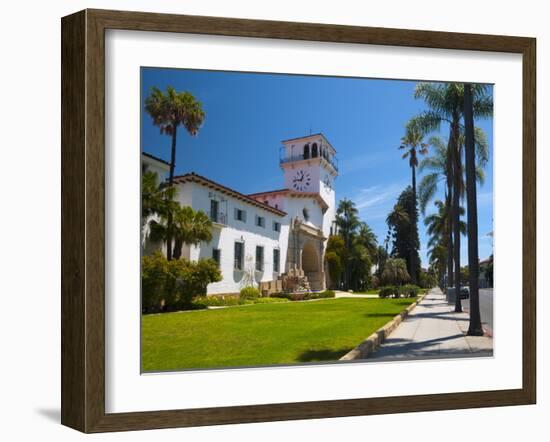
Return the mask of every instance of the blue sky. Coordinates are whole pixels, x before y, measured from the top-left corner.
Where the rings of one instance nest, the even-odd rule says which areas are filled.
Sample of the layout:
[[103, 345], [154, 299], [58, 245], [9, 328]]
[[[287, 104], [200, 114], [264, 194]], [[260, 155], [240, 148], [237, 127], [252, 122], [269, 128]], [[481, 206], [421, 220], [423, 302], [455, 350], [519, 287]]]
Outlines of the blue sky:
[[[154, 85], [163, 90], [168, 86], [191, 92], [202, 104], [207, 118], [197, 137], [191, 137], [181, 129], [178, 133], [176, 175], [193, 171], [244, 193], [251, 193], [283, 187], [283, 175], [279, 165], [279, 150], [282, 140], [322, 132], [336, 149], [340, 173], [335, 183], [337, 201], [347, 197], [356, 203], [361, 219], [370, 225], [382, 244], [387, 232], [385, 219], [400, 193], [412, 180], [408, 160], [402, 160], [398, 147], [407, 121], [426, 108], [422, 101], [413, 98], [416, 82], [408, 81], [309, 76], [150, 68], [142, 68], [141, 94], [143, 102]], [[493, 139], [492, 120], [481, 120], [474, 123], [486, 132], [491, 148], [490, 161], [486, 169], [486, 183], [478, 188], [479, 246], [480, 259], [492, 254], [492, 240], [487, 234], [492, 231], [493, 160], [492, 149]], [[168, 160], [170, 155], [170, 137], [161, 134], [144, 110], [141, 114], [142, 150]], [[421, 218], [419, 223], [422, 264], [427, 266], [425, 229]], [[462, 242], [462, 263], [467, 264], [466, 237]], [[449, 128], [442, 126], [440, 135], [446, 140]]]

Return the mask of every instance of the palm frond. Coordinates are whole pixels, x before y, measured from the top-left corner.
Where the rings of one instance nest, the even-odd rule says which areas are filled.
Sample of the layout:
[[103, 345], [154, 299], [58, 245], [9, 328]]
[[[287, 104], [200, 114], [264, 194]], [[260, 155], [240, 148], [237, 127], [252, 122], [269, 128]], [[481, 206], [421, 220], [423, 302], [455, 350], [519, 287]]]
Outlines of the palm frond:
[[423, 176], [418, 188], [418, 194], [419, 208], [422, 214], [425, 214], [426, 208], [428, 203], [435, 195], [437, 191], [437, 184], [440, 178], [440, 173], [432, 173], [427, 175]]

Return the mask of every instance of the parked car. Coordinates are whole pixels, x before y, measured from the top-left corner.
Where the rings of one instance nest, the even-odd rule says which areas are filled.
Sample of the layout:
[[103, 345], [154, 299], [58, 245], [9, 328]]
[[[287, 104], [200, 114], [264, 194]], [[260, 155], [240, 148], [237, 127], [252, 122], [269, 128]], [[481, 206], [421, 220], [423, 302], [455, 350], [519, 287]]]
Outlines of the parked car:
[[469, 288], [468, 286], [463, 286], [465, 287], [461, 287], [460, 292], [460, 298], [463, 299], [469, 299], [470, 295]]

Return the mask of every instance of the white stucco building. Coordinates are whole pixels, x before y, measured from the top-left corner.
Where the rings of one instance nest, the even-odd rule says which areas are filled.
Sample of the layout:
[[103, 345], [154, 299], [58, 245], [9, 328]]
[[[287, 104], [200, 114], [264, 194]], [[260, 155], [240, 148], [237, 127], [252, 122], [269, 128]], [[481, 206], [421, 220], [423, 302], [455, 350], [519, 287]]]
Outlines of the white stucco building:
[[[193, 173], [175, 177], [178, 201], [182, 204], [207, 213], [213, 222], [213, 239], [209, 244], [202, 243], [198, 246], [184, 247], [183, 256], [188, 259], [213, 258], [219, 263], [223, 279], [208, 286], [208, 294], [238, 293], [242, 287], [250, 285], [259, 286], [262, 291], [299, 290], [324, 290], [327, 285], [327, 275], [324, 268], [324, 257], [326, 242], [331, 232], [335, 218], [335, 198], [334, 181], [338, 173], [335, 149], [321, 133], [282, 141], [280, 163], [283, 173], [283, 188], [246, 195], [207, 178]], [[168, 171], [168, 164], [144, 153], [142, 165], [164, 177]]]

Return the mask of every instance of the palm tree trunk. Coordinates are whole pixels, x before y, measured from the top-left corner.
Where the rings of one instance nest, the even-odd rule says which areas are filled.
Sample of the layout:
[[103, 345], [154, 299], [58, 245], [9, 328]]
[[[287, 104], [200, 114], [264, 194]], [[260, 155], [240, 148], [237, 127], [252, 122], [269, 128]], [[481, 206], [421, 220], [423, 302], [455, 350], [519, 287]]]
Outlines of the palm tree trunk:
[[351, 272], [350, 263], [350, 234], [348, 231], [345, 238], [346, 254], [345, 279], [344, 284], [344, 286], [346, 291], [350, 289]]
[[[453, 223], [452, 196], [452, 178], [451, 169], [449, 164], [447, 180], [447, 193], [445, 202], [447, 209], [447, 278], [447, 287], [454, 287], [453, 262]], [[450, 158], [449, 161], [450, 164]]]
[[412, 284], [417, 284], [416, 271], [416, 259], [415, 249], [416, 243], [415, 239], [416, 215], [416, 206], [417, 202], [416, 193], [416, 176], [414, 163], [411, 168], [412, 170], [412, 183], [413, 201], [413, 205], [412, 212], [410, 218], [410, 275]]
[[468, 335], [481, 336], [484, 334], [481, 322], [479, 299], [479, 289], [478, 285], [479, 271], [478, 242], [477, 209], [475, 162], [474, 131], [471, 84], [464, 84], [464, 112], [465, 134], [465, 156], [466, 178], [467, 204], [468, 255], [469, 282], [470, 298], [470, 320], [469, 324]]
[[[169, 174], [169, 186], [172, 187], [173, 185], [175, 165], [176, 153], [177, 129], [177, 124], [174, 124], [173, 127], [172, 137], [171, 154], [171, 158]], [[167, 232], [168, 232], [166, 241], [167, 247], [167, 259], [170, 260], [172, 259], [172, 236], [171, 234], [173, 221], [173, 217], [170, 211], [167, 218]]]
[[453, 153], [453, 180], [454, 184], [453, 195], [453, 218], [454, 248], [453, 252], [454, 256], [454, 262], [455, 312], [462, 312], [462, 306], [460, 296], [460, 204], [461, 170], [461, 166], [460, 149], [458, 137], [458, 132], [459, 128], [458, 123], [453, 123], [451, 136], [453, 141], [452, 151]]

